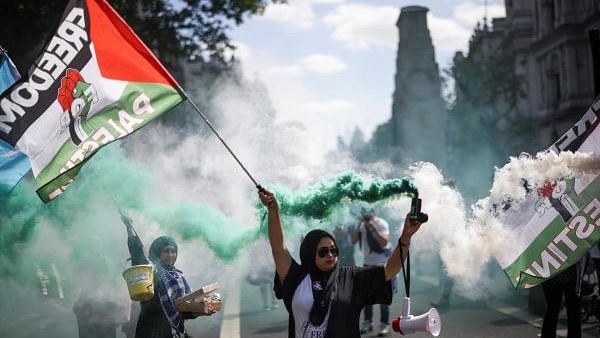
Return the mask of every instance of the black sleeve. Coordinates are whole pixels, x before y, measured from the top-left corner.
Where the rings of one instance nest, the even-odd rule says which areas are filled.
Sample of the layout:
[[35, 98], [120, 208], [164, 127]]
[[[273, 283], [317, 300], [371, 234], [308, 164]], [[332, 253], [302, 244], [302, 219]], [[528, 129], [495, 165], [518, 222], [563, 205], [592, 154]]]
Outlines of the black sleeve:
[[149, 264], [148, 260], [144, 254], [143, 250], [143, 246], [138, 236], [128, 236], [128, 248], [130, 253], [132, 266], [136, 265]]
[[354, 278], [353, 293], [356, 301], [363, 305], [382, 304], [391, 304], [392, 300], [392, 290], [391, 281], [386, 281], [385, 274], [383, 266], [370, 266], [368, 267], [362, 267], [354, 269]]
[[306, 274], [300, 265], [292, 258], [291, 264], [288, 273], [285, 278], [282, 283], [276, 271], [275, 273], [274, 282], [274, 289], [276, 297], [285, 301], [291, 301], [294, 293], [297, 287]]

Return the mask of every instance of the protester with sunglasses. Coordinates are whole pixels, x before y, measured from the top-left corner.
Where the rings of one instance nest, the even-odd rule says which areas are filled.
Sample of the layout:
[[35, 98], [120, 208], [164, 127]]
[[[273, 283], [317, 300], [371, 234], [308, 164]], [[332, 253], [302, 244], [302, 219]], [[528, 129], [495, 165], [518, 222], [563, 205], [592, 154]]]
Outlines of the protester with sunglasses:
[[289, 314], [288, 338], [324, 337], [331, 338], [360, 338], [359, 328], [360, 312], [363, 306], [382, 303], [390, 304], [392, 300], [391, 280], [400, 270], [401, 264], [400, 249], [403, 257], [407, 257], [411, 238], [420, 228], [421, 222], [406, 219], [400, 240], [384, 266], [359, 267], [339, 266], [337, 262], [338, 250], [334, 237], [324, 230], [312, 230], [304, 238], [300, 247], [300, 265], [293, 259], [285, 245], [278, 204], [274, 194], [268, 190], [259, 189], [259, 198], [268, 210], [268, 235], [276, 268], [275, 289], [277, 297], [282, 299]]

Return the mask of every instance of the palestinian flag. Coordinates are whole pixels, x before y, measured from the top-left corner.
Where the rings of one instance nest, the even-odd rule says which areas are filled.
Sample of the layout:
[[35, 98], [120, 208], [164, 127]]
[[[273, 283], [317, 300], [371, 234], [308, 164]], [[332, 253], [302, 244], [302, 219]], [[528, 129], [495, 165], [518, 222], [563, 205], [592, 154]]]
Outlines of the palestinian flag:
[[31, 68], [27, 77], [23, 77], [0, 96], [0, 138], [28, 156], [37, 184], [37, 192], [43, 201], [47, 202], [60, 195], [75, 177], [85, 162], [104, 145], [126, 136], [162, 115], [185, 99], [179, 85], [126, 23], [105, 0], [72, 0], [68, 5], [56, 30], [47, 42], [42, 53]]
[[[496, 255], [496, 258], [515, 288], [528, 288], [539, 284], [563, 271], [580, 260], [600, 239], [600, 176], [593, 173], [579, 173], [562, 180], [550, 181], [535, 189], [529, 189], [524, 201], [503, 211], [505, 224], [511, 226], [514, 237], [506, 243], [506, 249]], [[600, 154], [600, 96], [578, 122], [563, 135], [547, 150], [557, 153], [567, 151]]]

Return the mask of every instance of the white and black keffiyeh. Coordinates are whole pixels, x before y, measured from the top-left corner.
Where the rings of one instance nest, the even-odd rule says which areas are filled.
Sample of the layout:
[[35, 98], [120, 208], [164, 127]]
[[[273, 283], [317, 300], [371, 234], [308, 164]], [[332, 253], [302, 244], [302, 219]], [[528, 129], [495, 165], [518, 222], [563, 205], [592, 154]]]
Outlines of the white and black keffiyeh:
[[161, 263], [156, 265], [157, 275], [160, 280], [158, 284], [158, 294], [160, 301], [162, 307], [173, 328], [182, 333], [183, 329], [183, 319], [180, 312], [175, 308], [175, 300], [191, 292], [189, 285], [182, 271], [179, 270], [172, 266], [168, 266]]

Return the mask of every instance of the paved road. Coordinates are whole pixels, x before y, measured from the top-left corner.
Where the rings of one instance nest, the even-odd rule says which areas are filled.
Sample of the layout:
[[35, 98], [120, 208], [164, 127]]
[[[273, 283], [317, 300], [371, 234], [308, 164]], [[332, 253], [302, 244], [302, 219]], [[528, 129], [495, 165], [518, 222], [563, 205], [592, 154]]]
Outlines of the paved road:
[[[533, 338], [538, 337], [542, 320], [539, 316], [532, 315], [527, 312], [527, 300], [524, 296], [507, 301], [499, 300], [487, 302], [470, 300], [453, 295], [451, 307], [442, 311], [442, 332], [440, 337], [458, 337], [465, 338], [476, 337], [507, 338], [528, 337]], [[204, 318], [193, 321], [192, 333], [196, 337], [211, 338], [272, 338], [287, 337], [287, 314], [282, 305], [277, 309], [264, 311], [258, 288], [247, 283], [231, 279], [232, 291], [237, 285], [239, 292], [231, 291], [224, 295], [225, 301], [223, 312], [214, 318]], [[429, 309], [429, 301], [435, 298], [438, 288], [434, 279], [417, 279], [413, 280], [412, 301], [412, 314], [419, 314]], [[583, 337], [600, 337], [598, 330], [600, 324], [596, 321], [583, 324]], [[402, 289], [395, 297], [391, 310], [392, 318], [400, 313], [401, 300], [403, 295]], [[559, 324], [558, 337], [566, 337], [566, 321], [563, 314]], [[432, 336], [425, 333], [417, 333], [409, 336], [416, 338]], [[375, 334], [363, 335], [363, 338], [375, 337]], [[377, 307], [374, 314], [377, 321], [379, 311]], [[401, 335], [392, 332], [391, 337]]]
[[[223, 310], [214, 316], [199, 318], [185, 323], [194, 338], [278, 338], [287, 336], [287, 314], [282, 306], [271, 311], [264, 311], [259, 289], [243, 281], [242, 275], [246, 269], [233, 268], [234, 274], [224, 271], [219, 280], [224, 301]], [[534, 338], [538, 337], [542, 321], [541, 317], [529, 314], [527, 310], [527, 293], [515, 293], [515, 296], [486, 302], [469, 300], [454, 294], [451, 300], [452, 307], [441, 311], [442, 325], [441, 337], [449, 337]], [[41, 303], [33, 294], [30, 301], [22, 294], [11, 298], [11, 293], [3, 292], [0, 303], [0, 337], [23, 338], [42, 336], [53, 338], [77, 338], [77, 325], [71, 306], [56, 299], [45, 299]], [[439, 290], [436, 278], [425, 278], [416, 273], [412, 283], [412, 314], [420, 314], [429, 309], [429, 302], [437, 297]], [[600, 325], [595, 317], [593, 322], [583, 324], [584, 337], [600, 337], [598, 330]], [[400, 312], [401, 300], [404, 294], [402, 289], [395, 296], [391, 309], [392, 316], [398, 316]], [[24, 304], [37, 304], [35, 308], [27, 308], [28, 312], [14, 313], [21, 307], [10, 299], [19, 300]], [[566, 321], [563, 315], [559, 324], [558, 337], [566, 337]], [[410, 335], [409, 337], [431, 337], [424, 333]], [[117, 328], [117, 338], [125, 338], [124, 334]], [[376, 307], [375, 320], [378, 320], [379, 311]], [[371, 338], [375, 335], [371, 334], [362, 338]], [[212, 281], [212, 276], [204, 278]], [[397, 332], [390, 337], [399, 336]]]

